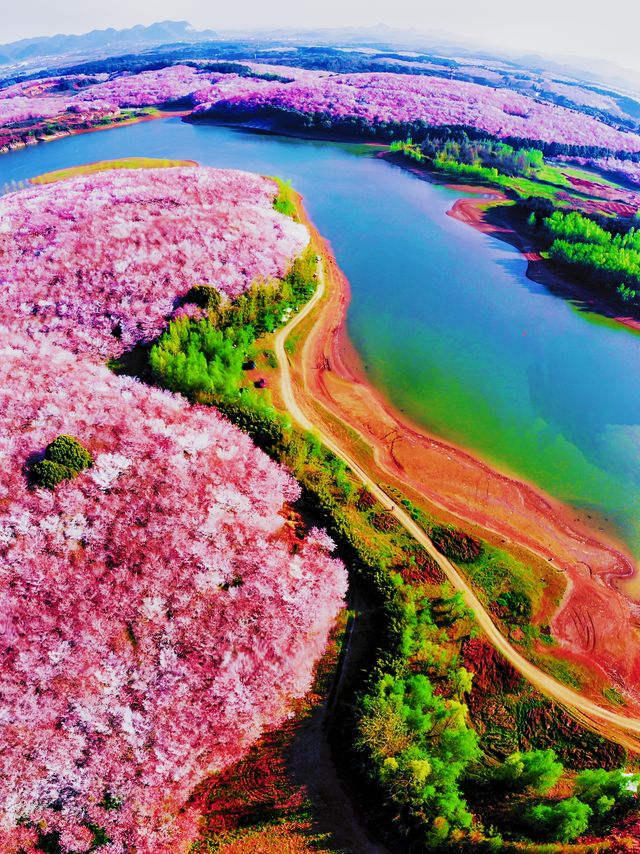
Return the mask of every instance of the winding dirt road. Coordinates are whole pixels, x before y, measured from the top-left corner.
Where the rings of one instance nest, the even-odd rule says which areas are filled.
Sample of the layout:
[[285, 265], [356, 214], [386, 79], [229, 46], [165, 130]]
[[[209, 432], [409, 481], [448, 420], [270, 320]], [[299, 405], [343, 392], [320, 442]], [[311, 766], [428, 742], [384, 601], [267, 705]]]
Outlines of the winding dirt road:
[[280, 368], [280, 392], [284, 403], [294, 421], [303, 429], [318, 434], [326, 446], [349, 467], [362, 483], [433, 558], [455, 588], [462, 593], [465, 603], [474, 613], [478, 623], [490, 642], [513, 666], [525, 678], [537, 689], [559, 704], [585, 725], [604, 736], [619, 743], [634, 753], [640, 754], [640, 718], [630, 717], [602, 707], [552, 677], [530, 662], [512, 646], [508, 639], [504, 637], [473, 591], [453, 563], [440, 553], [426, 534], [414, 521], [337, 441], [305, 414], [294, 394], [291, 368], [285, 346], [288, 337], [317, 307], [325, 294], [326, 288], [324, 264], [321, 259], [317, 265], [318, 286], [312, 298], [298, 314], [275, 335], [274, 347]]

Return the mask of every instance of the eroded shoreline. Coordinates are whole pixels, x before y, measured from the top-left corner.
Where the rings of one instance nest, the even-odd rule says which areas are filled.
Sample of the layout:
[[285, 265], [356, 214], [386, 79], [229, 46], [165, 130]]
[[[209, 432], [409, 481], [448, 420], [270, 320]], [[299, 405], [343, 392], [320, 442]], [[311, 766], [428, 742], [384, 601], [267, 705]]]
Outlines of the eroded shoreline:
[[[330, 246], [307, 219], [317, 245], [324, 247], [329, 288], [314, 323], [310, 325], [300, 358], [295, 365], [297, 391], [320, 424], [340, 434], [353, 453], [374, 470], [381, 483], [390, 484], [449, 519], [478, 528], [496, 544], [506, 543], [552, 564], [568, 580], [562, 603], [544, 602], [557, 643], [556, 657], [584, 665], [596, 676], [590, 692], [601, 701], [601, 689], [611, 683], [626, 697], [630, 708], [640, 709], [640, 657], [639, 650], [640, 605], [619, 589], [619, 582], [635, 575], [635, 563], [614, 540], [597, 536], [577, 518], [575, 510], [545, 495], [531, 485], [497, 471], [463, 449], [432, 436], [401, 414], [368, 380], [346, 330], [346, 315], [350, 297], [349, 284], [338, 266]], [[478, 199], [460, 199], [449, 213], [461, 219], [469, 204], [478, 206]]]

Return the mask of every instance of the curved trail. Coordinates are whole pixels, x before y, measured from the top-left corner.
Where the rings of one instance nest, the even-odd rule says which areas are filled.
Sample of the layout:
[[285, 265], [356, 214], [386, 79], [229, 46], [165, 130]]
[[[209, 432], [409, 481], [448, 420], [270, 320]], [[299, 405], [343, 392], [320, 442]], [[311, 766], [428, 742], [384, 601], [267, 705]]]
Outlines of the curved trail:
[[603, 708], [557, 680], [533, 664], [514, 648], [498, 629], [478, 598], [453, 563], [438, 551], [430, 539], [402, 507], [391, 498], [351, 455], [344, 451], [332, 437], [314, 424], [305, 414], [297, 402], [293, 389], [292, 377], [285, 345], [288, 336], [316, 307], [324, 295], [326, 288], [323, 261], [317, 263], [318, 286], [312, 298], [298, 314], [276, 334], [274, 341], [275, 352], [280, 368], [280, 389], [283, 401], [292, 418], [305, 430], [317, 432], [327, 447], [349, 467], [362, 483], [433, 558], [455, 588], [462, 593], [465, 603], [474, 613], [477, 621], [489, 641], [510, 663], [515, 669], [537, 689], [572, 713], [577, 719], [606, 738], [616, 741], [634, 753], [640, 754], [640, 719], [628, 716]]

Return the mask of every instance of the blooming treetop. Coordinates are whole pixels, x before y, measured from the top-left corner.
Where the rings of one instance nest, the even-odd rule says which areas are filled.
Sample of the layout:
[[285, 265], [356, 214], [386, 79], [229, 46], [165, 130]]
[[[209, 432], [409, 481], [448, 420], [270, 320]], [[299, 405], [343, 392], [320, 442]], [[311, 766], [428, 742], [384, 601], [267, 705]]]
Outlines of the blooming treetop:
[[[226, 84], [224, 101], [232, 106], [241, 106], [248, 109], [270, 106], [303, 113], [325, 113], [332, 118], [359, 117], [371, 123], [424, 121], [432, 125], [468, 125], [488, 132], [498, 137], [512, 136], [549, 142], [610, 147], [615, 150], [640, 151], [640, 136], [619, 131], [588, 115], [537, 100], [507, 89], [491, 87], [469, 82], [434, 77], [386, 73], [360, 73], [311, 77], [288, 84], [256, 82], [254, 94], [246, 92], [246, 79], [237, 93], [231, 93], [231, 83]], [[220, 98], [196, 105], [195, 114], [220, 105]], [[225, 83], [213, 87], [217, 95]]]
[[[184, 851], [194, 832], [195, 815], [179, 809], [202, 776], [238, 759], [266, 725], [276, 724], [288, 714], [288, 698], [304, 694], [346, 589], [343, 564], [330, 557], [331, 541], [315, 530], [301, 542], [284, 523], [281, 507], [298, 496], [297, 483], [213, 410], [188, 405], [183, 399], [109, 372], [38, 336], [33, 341], [6, 327], [0, 329], [0, 655], [2, 666], [0, 725], [0, 851], [34, 851], [35, 831], [24, 819], [48, 833], [59, 833], [62, 851], [87, 852], [92, 842], [89, 824], [104, 828], [111, 842], [100, 851], [119, 854], [134, 848], [140, 854]], [[94, 465], [52, 491], [29, 487], [24, 467], [61, 433], [75, 436], [91, 453]]]
[[43, 331], [68, 347], [105, 356], [116, 355], [142, 341], [150, 341], [160, 334], [178, 299], [195, 284], [210, 284], [233, 298], [257, 280], [281, 276], [309, 242], [307, 228], [272, 209], [276, 188], [273, 182], [246, 172], [190, 167], [101, 172], [0, 197], [0, 304], [5, 322], [16, 322], [29, 332]]
[[604, 158], [587, 161], [592, 165], [602, 170], [614, 173], [636, 185], [640, 185], [640, 163], [612, 158]]

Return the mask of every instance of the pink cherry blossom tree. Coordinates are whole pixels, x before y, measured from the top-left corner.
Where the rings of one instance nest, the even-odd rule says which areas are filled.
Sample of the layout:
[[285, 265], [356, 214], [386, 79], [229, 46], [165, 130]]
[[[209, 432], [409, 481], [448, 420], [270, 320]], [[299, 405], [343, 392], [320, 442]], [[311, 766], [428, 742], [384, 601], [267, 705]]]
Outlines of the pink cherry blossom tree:
[[[288, 716], [290, 697], [304, 695], [347, 586], [344, 567], [329, 555], [332, 545], [326, 534], [312, 531], [302, 540], [285, 521], [285, 507], [299, 495], [295, 481], [217, 413], [111, 372], [58, 347], [38, 332], [29, 339], [16, 328], [0, 327], [0, 697], [0, 850], [33, 852], [38, 833], [51, 834], [66, 852], [88, 851], [95, 826], [103, 829], [111, 842], [99, 850], [119, 854], [135, 849], [140, 854], [186, 851], [198, 817], [184, 805], [191, 790], [203, 776], [237, 760], [261, 731]], [[94, 465], [52, 491], [29, 486], [28, 465], [62, 432], [76, 437], [90, 451]]]
[[0, 200], [0, 304], [4, 321], [17, 322], [30, 333], [43, 332], [77, 351], [109, 357], [158, 336], [175, 310], [176, 302], [195, 284], [211, 284], [230, 297], [237, 296], [256, 281], [282, 276], [309, 242], [307, 228], [272, 209], [277, 188], [272, 181], [244, 172], [193, 167], [103, 172], [5, 195]]

